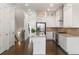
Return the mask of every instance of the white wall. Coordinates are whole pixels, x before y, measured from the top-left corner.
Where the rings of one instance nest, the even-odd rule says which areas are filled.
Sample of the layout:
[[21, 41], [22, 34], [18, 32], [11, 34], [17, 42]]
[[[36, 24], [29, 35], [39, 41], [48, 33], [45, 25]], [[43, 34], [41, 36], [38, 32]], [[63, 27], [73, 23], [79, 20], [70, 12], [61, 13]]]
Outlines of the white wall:
[[18, 32], [21, 32], [24, 28], [24, 10], [20, 7], [16, 7], [15, 12], [15, 27], [16, 37], [20, 40], [23, 38], [19, 36], [18, 38]]
[[20, 8], [17, 7], [15, 11], [15, 28], [17, 33], [18, 29], [23, 28], [24, 28], [24, 13], [23, 9], [19, 7]]

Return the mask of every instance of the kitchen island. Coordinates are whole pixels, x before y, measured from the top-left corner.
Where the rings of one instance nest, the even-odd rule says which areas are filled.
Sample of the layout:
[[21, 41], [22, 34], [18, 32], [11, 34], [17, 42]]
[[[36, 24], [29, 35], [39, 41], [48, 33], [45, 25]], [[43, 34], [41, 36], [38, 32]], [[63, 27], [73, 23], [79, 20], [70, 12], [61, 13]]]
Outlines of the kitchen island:
[[35, 35], [30, 35], [29, 37], [31, 43], [32, 41], [33, 45], [33, 55], [45, 55], [46, 53], [46, 38], [45, 34], [41, 33], [43, 34]]

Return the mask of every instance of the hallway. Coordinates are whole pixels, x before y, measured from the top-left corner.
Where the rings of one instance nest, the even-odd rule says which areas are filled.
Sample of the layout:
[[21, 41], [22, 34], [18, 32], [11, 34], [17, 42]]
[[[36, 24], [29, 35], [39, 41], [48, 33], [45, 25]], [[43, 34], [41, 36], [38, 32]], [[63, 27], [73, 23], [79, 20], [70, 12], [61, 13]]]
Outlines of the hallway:
[[[15, 44], [16, 45], [12, 47], [8, 50], [2, 53], [2, 55], [32, 55], [32, 45], [31, 43], [30, 47], [27, 48], [28, 40], [27, 42], [23, 42], [19, 45], [17, 41]], [[55, 42], [53, 41], [48, 40], [46, 43], [47, 47], [46, 45], [46, 55], [65, 55], [65, 54], [60, 48], [56, 46]]]

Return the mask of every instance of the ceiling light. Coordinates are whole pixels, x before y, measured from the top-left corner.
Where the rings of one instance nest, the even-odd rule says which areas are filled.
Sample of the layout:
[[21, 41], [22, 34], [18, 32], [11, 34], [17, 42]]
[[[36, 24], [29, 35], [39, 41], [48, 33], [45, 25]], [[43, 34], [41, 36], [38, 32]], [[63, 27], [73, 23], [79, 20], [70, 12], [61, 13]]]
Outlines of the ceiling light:
[[28, 6], [28, 4], [25, 4], [25, 6]]
[[28, 9], [28, 11], [31, 11], [31, 9]]
[[47, 10], [48, 11], [50, 11], [49, 7]]
[[49, 4], [50, 7], [53, 7], [53, 4]]

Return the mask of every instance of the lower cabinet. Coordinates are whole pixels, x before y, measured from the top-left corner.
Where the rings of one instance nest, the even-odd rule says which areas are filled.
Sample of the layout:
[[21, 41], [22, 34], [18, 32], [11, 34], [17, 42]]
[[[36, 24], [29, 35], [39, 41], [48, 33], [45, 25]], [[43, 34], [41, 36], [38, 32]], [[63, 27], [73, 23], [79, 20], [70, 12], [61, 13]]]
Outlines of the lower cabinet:
[[[3, 49], [4, 47], [3, 47], [3, 38], [2, 38], [2, 35], [0, 35], [0, 55], [3, 51], [6, 51]], [[2, 47], [3, 47], [3, 48]]]
[[66, 50], [68, 53], [69, 54], [79, 54], [79, 37], [68, 37], [67, 39], [67, 43]]
[[15, 37], [14, 33], [9, 33], [9, 47], [13, 47], [11, 46], [15, 45]]
[[58, 41], [60, 42], [58, 42], [61, 47], [65, 50], [66, 48], [66, 39], [63, 35], [59, 35], [59, 40]]
[[8, 49], [9, 49], [9, 39], [8, 34], [3, 33], [0, 37], [0, 54]]
[[53, 33], [51, 32], [46, 32], [46, 36], [47, 40], [53, 40]]
[[79, 37], [77, 36], [71, 36], [67, 34], [62, 35], [64, 34], [59, 34], [59, 41], [58, 39], [59, 43], [59, 46], [63, 49], [65, 49], [63, 50], [69, 54], [79, 54], [79, 45], [78, 47], [79, 43]]
[[14, 45], [15, 45], [15, 39], [13, 35], [8, 33], [2, 33], [0, 37], [0, 54], [7, 50]]
[[46, 32], [46, 40], [52, 40], [56, 41], [56, 32]]
[[7, 50], [15, 44], [15, 40], [14, 35], [10, 34], [9, 36], [9, 33], [2, 33], [0, 37], [0, 54]]

